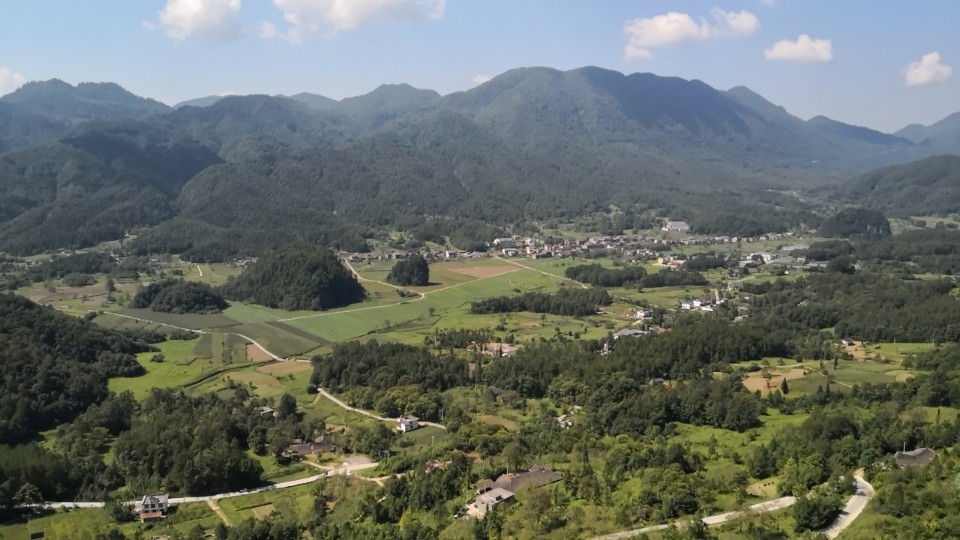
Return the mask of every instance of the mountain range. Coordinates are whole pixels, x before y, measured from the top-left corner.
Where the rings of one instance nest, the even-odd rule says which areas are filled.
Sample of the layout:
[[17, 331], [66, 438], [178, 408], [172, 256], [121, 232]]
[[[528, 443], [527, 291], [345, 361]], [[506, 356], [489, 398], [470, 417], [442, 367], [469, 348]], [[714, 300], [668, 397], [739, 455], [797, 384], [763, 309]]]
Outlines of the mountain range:
[[809, 206], [784, 192], [806, 186], [829, 184], [867, 170], [942, 153], [960, 153], [960, 114], [932, 126], [910, 126], [892, 135], [819, 117], [804, 122], [743, 86], [722, 92], [701, 82], [646, 74], [628, 74], [589, 67], [566, 71], [543, 68], [513, 69], [471, 90], [446, 95], [405, 85], [384, 85], [365, 95], [337, 101], [314, 94], [201, 97], [172, 107], [134, 95], [111, 83], [70, 85], [57, 80], [31, 83], [0, 99], [0, 249], [24, 253], [53, 248], [86, 246], [145, 226], [137, 240], [142, 249], [190, 252], [196, 257], [219, 258], [258, 251], [282, 241], [305, 240], [361, 249], [365, 239], [385, 228], [413, 228], [449, 217], [506, 226], [532, 220], [568, 219], [615, 206], [633, 220], [666, 213], [689, 221], [697, 231], [737, 233], [782, 228], [812, 219]]

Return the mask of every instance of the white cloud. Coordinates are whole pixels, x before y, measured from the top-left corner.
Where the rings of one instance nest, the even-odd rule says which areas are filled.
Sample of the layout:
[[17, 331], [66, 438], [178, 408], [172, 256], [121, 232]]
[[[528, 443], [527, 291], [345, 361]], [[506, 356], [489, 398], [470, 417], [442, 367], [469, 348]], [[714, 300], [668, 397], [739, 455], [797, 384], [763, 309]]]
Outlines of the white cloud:
[[710, 11], [717, 24], [711, 28], [711, 33], [716, 36], [748, 36], [753, 34], [759, 29], [760, 25], [758, 18], [753, 14], [747, 11], [733, 12], [725, 12], [722, 10], [715, 8]]
[[475, 85], [480, 85], [489, 81], [492, 79], [492, 76], [484, 74], [478, 74], [473, 77], [472, 80]]
[[925, 85], [946, 82], [952, 75], [952, 68], [942, 62], [939, 52], [935, 51], [922, 55], [918, 61], [912, 62], [903, 70], [906, 85], [911, 86]]
[[273, 23], [267, 22], [261, 22], [259, 29], [259, 33], [260, 37], [266, 39], [270, 39], [276, 37], [278, 34], [276, 27]]
[[4, 95], [14, 91], [27, 82], [24, 76], [5, 67], [0, 66], [0, 95]]
[[199, 36], [209, 41], [218, 42], [229, 41], [240, 36], [241, 30], [237, 19], [237, 15], [241, 7], [241, 0], [167, 0], [165, 7], [158, 13], [160, 22], [170, 37], [177, 40], [184, 40], [193, 35]]
[[834, 58], [831, 39], [815, 39], [806, 34], [802, 34], [794, 41], [784, 39], [765, 49], [764, 54], [767, 60], [780, 60], [798, 62], [830, 62]]
[[377, 20], [403, 20], [442, 19], [445, 9], [445, 0], [273, 0], [274, 5], [281, 11], [284, 19], [290, 26], [285, 36], [288, 41], [298, 43], [308, 36], [320, 32], [333, 36], [339, 31], [355, 28]]
[[651, 49], [666, 46], [703, 40], [713, 37], [734, 37], [751, 35], [761, 26], [757, 17], [748, 11], [728, 12], [715, 8], [710, 12], [716, 23], [712, 24], [703, 18], [696, 21], [687, 13], [671, 12], [648, 18], [638, 18], [627, 21], [623, 27], [627, 37], [627, 43], [624, 50], [624, 55], [628, 59], [653, 57]]

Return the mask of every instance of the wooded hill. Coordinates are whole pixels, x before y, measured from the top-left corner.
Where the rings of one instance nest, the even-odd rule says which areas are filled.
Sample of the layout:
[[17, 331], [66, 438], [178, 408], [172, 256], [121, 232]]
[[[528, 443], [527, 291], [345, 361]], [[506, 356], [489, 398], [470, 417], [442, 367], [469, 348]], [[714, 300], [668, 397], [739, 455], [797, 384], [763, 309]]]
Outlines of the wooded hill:
[[857, 177], [842, 185], [840, 192], [845, 199], [860, 205], [880, 210], [891, 217], [903, 217], [937, 215], [945, 215], [960, 212], [960, 156], [944, 155], [929, 158], [903, 165], [897, 165], [873, 171]]
[[108, 396], [107, 379], [111, 377], [140, 375], [144, 373], [133, 354], [150, 350], [148, 345], [136, 342], [122, 334], [96, 326], [87, 321], [56, 312], [53, 308], [40, 306], [22, 297], [9, 294], [0, 294], [0, 365], [4, 365], [5, 375], [0, 382], [0, 444], [18, 443], [30, 439], [39, 431], [70, 421], [92, 404], [100, 402]]
[[227, 282], [222, 288], [223, 295], [230, 299], [259, 304], [270, 307], [291, 310], [324, 310], [342, 306], [362, 300], [366, 293], [355, 277], [330, 250], [321, 247], [298, 244], [292, 244], [272, 252], [249, 267], [238, 277]]
[[441, 216], [503, 226], [533, 219], [561, 219], [609, 209], [610, 203], [647, 221], [659, 212], [688, 221], [695, 231], [748, 235], [817, 223], [809, 205], [792, 196], [761, 188], [806, 185], [925, 155], [928, 147], [901, 138], [821, 118], [804, 122], [743, 87], [721, 92], [701, 82], [643, 74], [630, 75], [589, 67], [566, 71], [543, 68], [514, 69], [474, 89], [445, 96], [404, 85], [385, 85], [366, 95], [331, 103], [319, 97], [230, 96], [205, 107], [184, 106], [174, 110], [130, 94], [114, 84], [73, 87], [59, 81], [30, 84], [0, 100], [0, 141], [0, 179], [0, 250], [28, 253], [54, 248], [87, 246], [137, 228], [159, 226], [140, 236], [133, 247], [139, 252], [175, 251], [192, 260], [215, 260], [264, 252], [279, 243], [304, 241], [361, 251], [375, 231]]

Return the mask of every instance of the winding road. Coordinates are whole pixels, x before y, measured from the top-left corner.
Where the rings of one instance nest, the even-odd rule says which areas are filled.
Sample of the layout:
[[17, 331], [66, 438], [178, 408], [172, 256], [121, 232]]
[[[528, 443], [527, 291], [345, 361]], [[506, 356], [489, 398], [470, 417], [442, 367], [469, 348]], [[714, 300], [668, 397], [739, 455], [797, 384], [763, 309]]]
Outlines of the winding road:
[[[848, 528], [863, 511], [875, 492], [873, 486], [864, 479], [862, 470], [858, 470], [854, 475], [857, 486], [856, 492], [852, 495], [835, 521], [826, 529], [822, 531], [825, 536], [832, 540], [838, 537], [844, 530]], [[752, 505], [741, 511], [732, 511], [701, 518], [703, 523], [709, 526], [714, 526], [752, 515], [775, 511], [790, 507], [796, 503], [796, 497], [788, 496], [759, 503]], [[670, 523], [649, 526], [641, 528], [617, 532], [592, 538], [591, 540], [619, 540], [631, 538], [652, 532], [660, 531], [672, 527], [683, 528], [690, 522], [691, 518]]]

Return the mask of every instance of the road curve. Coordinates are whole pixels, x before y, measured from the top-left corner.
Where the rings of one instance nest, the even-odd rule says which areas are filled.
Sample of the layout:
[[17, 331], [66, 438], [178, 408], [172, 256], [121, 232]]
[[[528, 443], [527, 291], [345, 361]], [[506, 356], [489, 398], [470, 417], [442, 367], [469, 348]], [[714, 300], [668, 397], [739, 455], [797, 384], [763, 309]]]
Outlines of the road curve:
[[[324, 397], [345, 410], [351, 411], [380, 421], [391, 422], [395, 421], [397, 419], [379, 416], [362, 409], [359, 409], [351, 406], [342, 401], [322, 388], [317, 388], [318, 394]], [[422, 421], [418, 423], [421, 425], [434, 427], [446, 430], [446, 427], [440, 424], [432, 422]]]
[[873, 496], [875, 491], [872, 485], [864, 479], [862, 470], [858, 470], [854, 475], [856, 486], [856, 491], [847, 502], [840, 514], [831, 526], [822, 532], [827, 538], [832, 540], [838, 536], [847, 528], [852, 524], [863, 511]]

